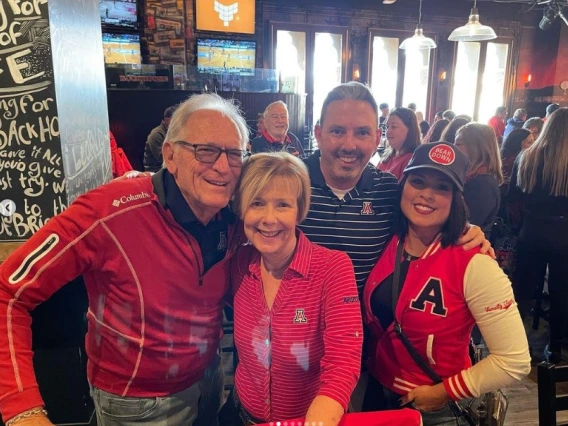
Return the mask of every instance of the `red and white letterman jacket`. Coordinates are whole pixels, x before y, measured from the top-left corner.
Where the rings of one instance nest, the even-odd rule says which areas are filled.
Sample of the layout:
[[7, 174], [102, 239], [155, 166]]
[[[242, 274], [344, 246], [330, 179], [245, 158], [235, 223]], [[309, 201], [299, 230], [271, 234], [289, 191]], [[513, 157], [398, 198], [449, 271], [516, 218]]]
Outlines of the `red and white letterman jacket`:
[[[466, 251], [460, 246], [441, 247], [440, 241], [436, 240], [418, 260], [411, 262], [396, 308], [396, 316], [405, 333], [416, 350], [444, 380], [444, 386], [449, 396], [455, 400], [479, 395], [504, 386], [527, 375], [530, 370], [530, 359], [526, 337], [509, 280], [494, 261], [488, 256], [479, 254], [478, 248]], [[369, 276], [364, 291], [364, 319], [372, 331], [371, 347], [369, 351], [369, 370], [382, 384], [398, 394], [404, 395], [417, 386], [433, 384], [431, 380], [413, 360], [393, 330], [393, 324], [384, 331], [371, 310], [371, 297], [374, 290], [393, 272], [398, 238], [393, 237]], [[471, 366], [468, 350], [470, 335], [474, 324], [478, 325], [491, 354], [475, 366]]]

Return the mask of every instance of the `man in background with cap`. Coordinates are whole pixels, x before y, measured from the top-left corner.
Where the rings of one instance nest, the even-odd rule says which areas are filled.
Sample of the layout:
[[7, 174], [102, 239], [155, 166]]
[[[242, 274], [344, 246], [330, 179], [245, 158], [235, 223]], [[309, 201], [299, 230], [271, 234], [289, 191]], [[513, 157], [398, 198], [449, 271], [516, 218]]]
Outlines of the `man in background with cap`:
[[143, 162], [145, 171], [155, 172], [159, 171], [163, 164], [162, 147], [167, 133], [171, 118], [175, 110], [175, 107], [171, 106], [164, 111], [163, 119], [160, 124], [152, 130], [147, 139], [144, 152], [144, 158]]
[[546, 109], [546, 115], [543, 119], [543, 121], [546, 121], [552, 113], [559, 109], [560, 107], [560, 105], [556, 103], [551, 103], [553, 104], [549, 104]]

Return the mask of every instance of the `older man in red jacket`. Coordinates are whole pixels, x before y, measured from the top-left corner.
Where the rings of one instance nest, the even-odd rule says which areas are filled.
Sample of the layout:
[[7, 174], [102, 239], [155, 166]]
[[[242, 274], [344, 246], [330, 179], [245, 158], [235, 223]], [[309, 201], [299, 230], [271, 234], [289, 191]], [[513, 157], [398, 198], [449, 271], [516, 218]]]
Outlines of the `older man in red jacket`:
[[81, 196], [64, 212], [53, 218], [0, 266], [0, 412], [8, 426], [50, 426], [34, 374], [31, 348], [30, 311], [75, 277], [83, 274], [89, 298], [87, 339], [88, 373], [99, 426], [163, 425], [174, 426], [216, 426], [223, 382], [218, 353], [222, 317], [223, 297], [227, 290], [226, 264], [242, 240], [228, 206], [241, 170], [248, 134], [246, 124], [236, 105], [213, 94], [193, 96], [177, 109], [172, 119], [162, 151], [166, 167], [152, 177], [115, 181]]

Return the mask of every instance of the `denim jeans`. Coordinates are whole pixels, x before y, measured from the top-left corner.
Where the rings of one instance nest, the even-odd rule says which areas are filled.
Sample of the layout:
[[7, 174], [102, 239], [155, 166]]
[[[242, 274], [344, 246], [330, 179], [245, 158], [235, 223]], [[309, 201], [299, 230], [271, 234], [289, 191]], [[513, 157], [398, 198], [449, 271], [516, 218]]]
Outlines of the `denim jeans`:
[[[363, 404], [363, 411], [375, 411], [401, 409], [399, 401], [402, 395], [397, 394], [380, 384], [373, 376], [369, 375], [369, 381]], [[450, 407], [447, 405], [439, 410], [433, 411], [425, 411], [419, 410], [422, 416], [423, 426], [470, 426], [465, 418], [457, 418], [453, 413]]]
[[151, 397], [147, 398], [125, 397], [109, 393], [92, 386], [91, 393], [95, 406], [98, 426], [204, 426], [218, 426], [217, 415], [222, 401], [223, 383], [224, 379], [220, 357], [217, 355], [202, 379], [183, 391], [162, 397]]
[[428, 412], [420, 410], [422, 416], [423, 426], [469, 426], [468, 422], [463, 418], [458, 418], [454, 415], [448, 404], [441, 409], [434, 411], [428, 411]]

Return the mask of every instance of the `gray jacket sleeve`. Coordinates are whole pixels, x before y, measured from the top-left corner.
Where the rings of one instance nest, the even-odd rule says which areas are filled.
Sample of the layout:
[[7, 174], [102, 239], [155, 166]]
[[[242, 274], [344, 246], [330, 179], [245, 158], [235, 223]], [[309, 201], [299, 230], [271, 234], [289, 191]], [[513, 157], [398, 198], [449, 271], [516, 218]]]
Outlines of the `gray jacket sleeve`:
[[147, 142], [146, 142], [151, 152], [154, 157], [159, 163], [163, 163], [162, 150], [162, 146], [164, 142], [166, 135], [161, 126], [152, 130], [148, 137]]

